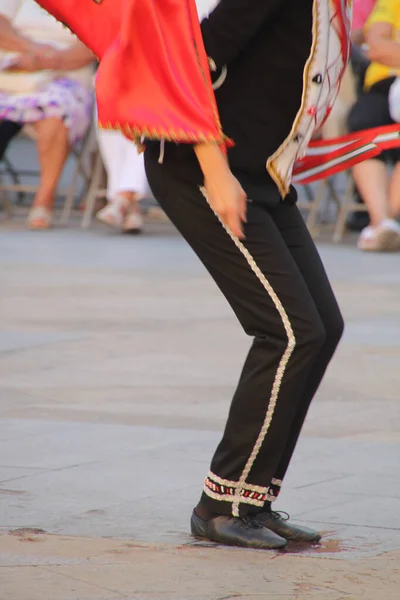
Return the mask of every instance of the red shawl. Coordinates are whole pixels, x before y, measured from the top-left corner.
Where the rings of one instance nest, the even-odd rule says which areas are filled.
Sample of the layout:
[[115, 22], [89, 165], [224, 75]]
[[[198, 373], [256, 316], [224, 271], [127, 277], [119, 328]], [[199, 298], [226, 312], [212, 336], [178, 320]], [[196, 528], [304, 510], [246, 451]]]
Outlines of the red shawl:
[[125, 0], [36, 0], [39, 4], [59, 21], [71, 29], [82, 42], [91, 49], [96, 56], [101, 59], [109, 48], [119, 33], [121, 23], [122, 7]]
[[216, 141], [221, 144], [228, 143], [223, 135], [213, 92], [207, 58], [202, 39], [195, 0], [38, 0], [40, 4], [57, 19], [68, 26], [101, 60], [96, 82], [99, 122], [101, 127], [121, 130], [126, 136], [137, 141], [143, 136], [150, 139], [164, 139], [181, 142]]

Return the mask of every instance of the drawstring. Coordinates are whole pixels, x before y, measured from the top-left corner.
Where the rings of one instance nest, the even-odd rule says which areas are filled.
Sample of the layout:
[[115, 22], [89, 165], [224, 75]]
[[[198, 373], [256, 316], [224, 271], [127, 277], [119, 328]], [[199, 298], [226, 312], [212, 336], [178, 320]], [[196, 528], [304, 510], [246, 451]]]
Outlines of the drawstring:
[[224, 65], [221, 69], [221, 74], [218, 78], [213, 84], [213, 89], [216, 90], [220, 88], [224, 83], [227, 77], [227, 67]]
[[[225, 65], [221, 67], [221, 74], [213, 84], [213, 89], [216, 90], [220, 88], [222, 86], [226, 79], [227, 75], [227, 66]], [[210, 71], [215, 73], [217, 70], [217, 66], [214, 60], [210, 57], [208, 59]]]
[[160, 141], [160, 152], [158, 162], [159, 164], [163, 164], [165, 152], [165, 140], [163, 137]]

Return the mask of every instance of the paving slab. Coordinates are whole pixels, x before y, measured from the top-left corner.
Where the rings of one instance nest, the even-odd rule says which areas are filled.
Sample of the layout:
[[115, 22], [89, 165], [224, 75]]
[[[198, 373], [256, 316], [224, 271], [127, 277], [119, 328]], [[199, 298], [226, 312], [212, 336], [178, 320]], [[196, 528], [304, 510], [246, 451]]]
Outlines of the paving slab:
[[[374, 600], [379, 597], [395, 600], [398, 596], [398, 553], [348, 561], [333, 560], [325, 552], [340, 552], [338, 541], [334, 539], [303, 555], [299, 549], [280, 552], [267, 552], [218, 547], [210, 544], [190, 543], [181, 545], [145, 544], [115, 540], [71, 538], [64, 536], [50, 536], [27, 530], [0, 537], [0, 575], [2, 583], [1, 599], [20, 600], [52, 600], [124, 598], [147, 600], [182, 600], [275, 599], [359, 599]], [[16, 586], [16, 571], [21, 578]]]
[[0, 226], [0, 600], [69, 600], [138, 598], [151, 600], [293, 599], [398, 599], [400, 586], [400, 481], [396, 475], [400, 461], [400, 346], [398, 341], [400, 329], [398, 255], [364, 255], [357, 251], [351, 238], [339, 247], [322, 240], [319, 245], [348, 324], [344, 340], [315, 399], [277, 507], [288, 511], [296, 520], [319, 528], [325, 534], [320, 547], [292, 547], [283, 553], [253, 552], [195, 543], [189, 535], [188, 520], [221, 432], [239, 371], [250, 342], [238, 326], [227, 305], [196, 258], [168, 224], [148, 222], [143, 237], [118, 236], [98, 226], [85, 233], [74, 227], [39, 233], [25, 231], [22, 221]]

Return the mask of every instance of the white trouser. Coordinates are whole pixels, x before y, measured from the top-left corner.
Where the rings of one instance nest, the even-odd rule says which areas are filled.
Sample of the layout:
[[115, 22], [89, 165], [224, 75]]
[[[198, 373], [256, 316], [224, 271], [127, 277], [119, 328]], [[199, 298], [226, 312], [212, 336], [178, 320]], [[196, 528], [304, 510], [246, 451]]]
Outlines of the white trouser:
[[111, 200], [120, 192], [135, 192], [140, 196], [144, 196], [147, 191], [147, 184], [144, 166], [143, 154], [139, 154], [134, 143], [130, 141], [118, 131], [98, 129], [98, 141], [100, 150], [108, 178], [108, 199]]

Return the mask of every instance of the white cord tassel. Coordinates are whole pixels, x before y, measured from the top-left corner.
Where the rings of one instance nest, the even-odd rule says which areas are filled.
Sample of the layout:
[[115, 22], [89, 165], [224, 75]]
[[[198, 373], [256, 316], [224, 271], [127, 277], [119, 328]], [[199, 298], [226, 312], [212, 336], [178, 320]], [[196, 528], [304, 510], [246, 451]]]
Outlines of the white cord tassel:
[[161, 139], [160, 142], [160, 152], [158, 162], [159, 164], [163, 164], [164, 160], [165, 150], [165, 139]]
[[224, 83], [227, 77], [227, 67], [224, 65], [221, 70], [221, 74], [218, 78], [213, 84], [213, 89], [216, 90], [220, 88]]

